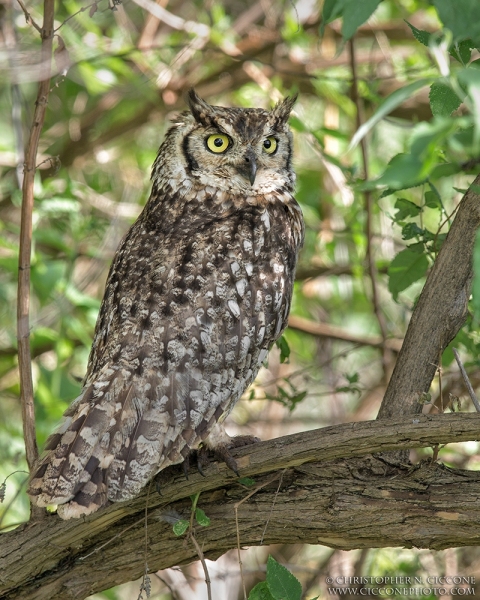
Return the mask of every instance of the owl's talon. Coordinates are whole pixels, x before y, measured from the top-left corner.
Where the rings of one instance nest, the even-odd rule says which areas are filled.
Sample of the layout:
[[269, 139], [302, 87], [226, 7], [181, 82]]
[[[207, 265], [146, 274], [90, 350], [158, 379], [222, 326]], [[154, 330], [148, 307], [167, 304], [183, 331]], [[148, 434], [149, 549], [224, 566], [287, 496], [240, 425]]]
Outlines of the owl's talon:
[[188, 482], [189, 478], [189, 469], [190, 465], [189, 456], [187, 455], [182, 464], [182, 466], [185, 478]]
[[220, 461], [225, 463], [227, 467], [233, 471], [238, 477], [240, 477], [237, 464], [235, 460], [231, 454], [228, 447], [225, 445], [219, 445], [214, 450], [214, 455], [216, 459]]
[[209, 465], [208, 450], [207, 446], [201, 445], [197, 452], [197, 470], [203, 477], [207, 477], [203, 469]]

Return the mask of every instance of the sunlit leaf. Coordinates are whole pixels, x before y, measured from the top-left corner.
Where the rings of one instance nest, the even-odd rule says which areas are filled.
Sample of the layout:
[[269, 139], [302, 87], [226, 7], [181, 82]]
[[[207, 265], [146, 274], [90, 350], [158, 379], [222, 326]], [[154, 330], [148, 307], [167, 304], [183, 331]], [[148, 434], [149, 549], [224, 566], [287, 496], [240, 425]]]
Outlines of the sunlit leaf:
[[185, 520], [178, 520], [173, 526], [173, 531], [176, 536], [180, 536], [184, 534], [187, 530], [188, 529], [190, 524], [189, 521]]
[[388, 270], [388, 288], [396, 302], [399, 293], [405, 290], [415, 282], [425, 276], [429, 265], [428, 259], [424, 252], [424, 246], [421, 242], [410, 246], [398, 253], [392, 261]]
[[196, 508], [195, 513], [195, 518], [196, 520], [199, 524], [200, 525], [204, 527], [209, 526], [211, 521], [209, 517], [207, 517], [205, 513], [202, 509], [198, 508]]
[[267, 578], [266, 578], [269, 590], [275, 600], [300, 600], [302, 595], [302, 588], [300, 583], [294, 575], [281, 564], [279, 564], [270, 554], [267, 561]]
[[290, 356], [290, 348], [288, 343], [284, 336], [281, 336], [276, 342], [277, 349], [278, 347], [280, 351], [280, 363], [287, 363]]
[[422, 210], [422, 207], [419, 206], [408, 200], [404, 198], [398, 198], [395, 203], [395, 208], [398, 210], [395, 214], [395, 220], [398, 221], [404, 220], [404, 219], [418, 216]]
[[249, 593], [248, 600], [277, 600], [272, 595], [269, 590], [267, 583], [266, 581], [256, 584]]
[[428, 47], [430, 39], [431, 33], [427, 31], [420, 30], [407, 21], [405, 21], [410, 28], [415, 38], [418, 41], [424, 45]]
[[429, 97], [431, 110], [434, 116], [449, 116], [460, 106], [461, 102], [456, 93], [452, 90], [450, 86], [440, 82], [434, 82], [430, 89]]
[[464, 40], [470, 38], [476, 46], [480, 45], [480, 2], [476, 0], [433, 0], [433, 3], [443, 24], [451, 31], [454, 37], [454, 41]]
[[357, 0], [345, 0], [344, 7], [342, 13], [343, 17], [342, 34], [344, 40], [350, 39], [361, 25], [366, 22], [376, 9], [381, 0], [363, 0], [360, 2]]
[[367, 121], [357, 130], [350, 143], [349, 150], [355, 148], [358, 144], [376, 124], [406, 100], [410, 98], [417, 92], [424, 87], [432, 83], [432, 78], [422, 78], [407, 85], [397, 90], [390, 95], [385, 100], [375, 112], [371, 118]]
[[411, 154], [405, 154], [401, 153], [393, 157], [383, 174], [374, 182], [378, 186], [387, 186], [393, 189], [404, 189], [407, 187], [415, 186], [424, 181], [425, 177], [423, 174], [423, 165], [418, 158]]

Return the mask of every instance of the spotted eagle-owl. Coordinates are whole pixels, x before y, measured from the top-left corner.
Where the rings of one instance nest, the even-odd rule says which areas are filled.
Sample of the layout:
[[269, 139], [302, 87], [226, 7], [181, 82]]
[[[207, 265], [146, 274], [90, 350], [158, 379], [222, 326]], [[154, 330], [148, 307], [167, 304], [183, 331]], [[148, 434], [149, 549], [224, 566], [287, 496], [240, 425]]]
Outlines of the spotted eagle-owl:
[[230, 108], [209, 105], [192, 90], [189, 95], [190, 110], [173, 120], [153, 166], [151, 195], [141, 215], [120, 243], [110, 270], [81, 394], [66, 411], [62, 425], [47, 441], [45, 453], [32, 476], [28, 493], [38, 506], [58, 504], [58, 514], [64, 519], [89, 514], [110, 501], [133, 499], [155, 474], [170, 465], [179, 463], [203, 442], [209, 448], [229, 445], [222, 423], [247, 387], [252, 383], [270, 348], [287, 325], [298, 252], [303, 242], [304, 229], [301, 211], [293, 195], [295, 176], [292, 167], [292, 136], [287, 123], [295, 98], [287, 98], [271, 110]]

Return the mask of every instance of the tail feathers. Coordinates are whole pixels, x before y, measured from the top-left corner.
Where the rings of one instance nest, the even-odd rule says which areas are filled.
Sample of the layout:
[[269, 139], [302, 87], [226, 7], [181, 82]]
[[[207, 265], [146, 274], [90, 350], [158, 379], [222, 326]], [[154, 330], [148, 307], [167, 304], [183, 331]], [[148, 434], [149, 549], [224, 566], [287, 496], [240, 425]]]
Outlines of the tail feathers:
[[107, 502], [107, 471], [114, 457], [109, 451], [110, 439], [109, 429], [115, 422], [115, 413], [119, 408], [115, 400], [121, 390], [125, 388], [126, 382], [121, 373], [115, 373], [110, 370], [104, 377], [110, 377], [109, 381], [101, 381], [88, 385], [67, 411], [59, 428], [47, 441], [45, 449], [46, 453], [40, 460], [30, 480], [28, 493], [37, 506], [59, 505], [58, 514], [63, 518], [78, 517], [95, 511]]
[[172, 399], [165, 394], [165, 390], [171, 390], [174, 382], [166, 378], [159, 383], [156, 372], [150, 379], [133, 375], [127, 370], [106, 368], [93, 383], [88, 384], [77, 399], [67, 411], [60, 427], [47, 441], [46, 454], [40, 461], [31, 478], [28, 493], [37, 506], [58, 505], [57, 512], [64, 519], [90, 514], [110, 501], [124, 501], [135, 497], [159, 469], [182, 461], [187, 453], [199, 440], [199, 436], [193, 427], [185, 428], [187, 410], [184, 405], [181, 411]]

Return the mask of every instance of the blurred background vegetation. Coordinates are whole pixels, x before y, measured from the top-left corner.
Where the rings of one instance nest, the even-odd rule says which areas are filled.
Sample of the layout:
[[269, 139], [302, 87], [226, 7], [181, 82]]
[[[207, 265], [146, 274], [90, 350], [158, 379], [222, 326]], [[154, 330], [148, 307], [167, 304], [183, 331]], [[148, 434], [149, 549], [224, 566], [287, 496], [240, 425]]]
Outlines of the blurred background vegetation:
[[[298, 270], [291, 324], [282, 342], [230, 418], [230, 433], [252, 433], [264, 439], [327, 425], [375, 418], [413, 307], [463, 193], [478, 171], [480, 148], [480, 4], [475, 0], [287, 0], [239, 1], [137, 0], [85, 2], [66, 0], [57, 4], [52, 87], [37, 163], [33, 231], [31, 333], [38, 441], [41, 446], [80, 389], [106, 276], [115, 249], [148, 198], [150, 169], [171, 117], [185, 108], [185, 92], [192, 86], [212, 104], [269, 107], [288, 93], [300, 92], [290, 123], [294, 131], [298, 198], [308, 231]], [[0, 3], [1, 44], [0, 135], [0, 485], [10, 473], [0, 511], [0, 527], [6, 529], [28, 519], [28, 508], [16, 349], [16, 293], [23, 151], [31, 123], [41, 65], [39, 35], [15, 0]], [[449, 575], [480, 576], [480, 550], [475, 548], [442, 551], [377, 549], [348, 552], [300, 545], [252, 548], [242, 554], [249, 589], [264, 578], [268, 552], [300, 578], [306, 598], [327, 597], [324, 576]], [[472, 410], [450, 347], [446, 350], [424, 412]], [[152, 599], [206, 598], [203, 572], [197, 564], [152, 575]], [[214, 597], [229, 600], [243, 598], [236, 551], [209, 565]], [[474, 387], [480, 386], [479, 336], [472, 317], [452, 344], [460, 350]], [[478, 443], [472, 442], [441, 449], [439, 459], [451, 466], [479, 469]], [[94, 596], [97, 600], [136, 598], [140, 585], [134, 582]], [[32, 1], [25, 6], [35, 23], [42, 23], [42, 2]], [[413, 452], [414, 462], [432, 452]]]

